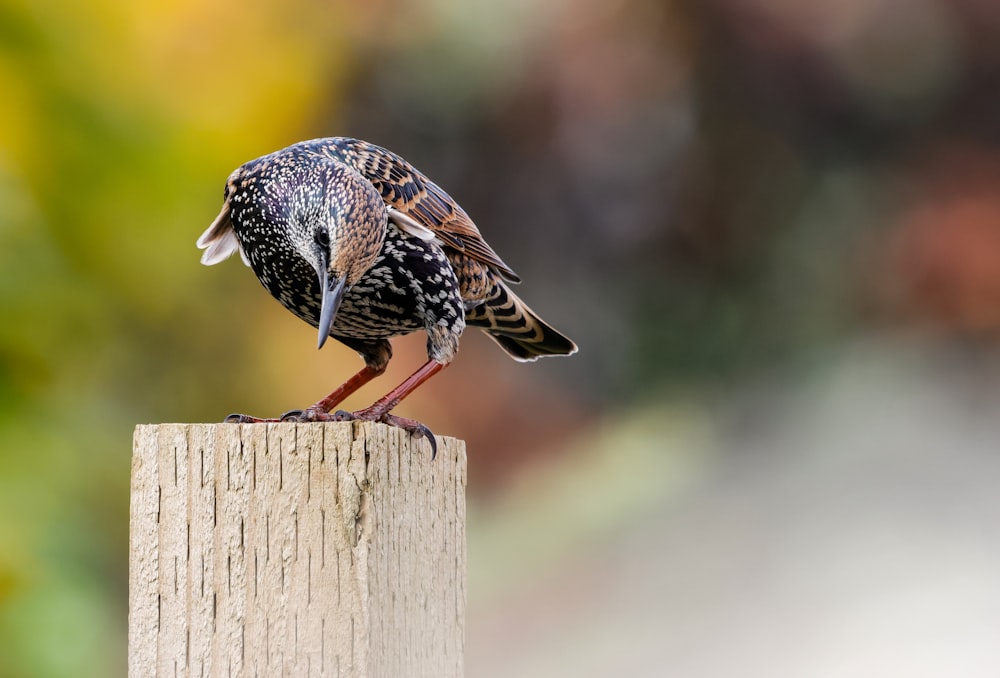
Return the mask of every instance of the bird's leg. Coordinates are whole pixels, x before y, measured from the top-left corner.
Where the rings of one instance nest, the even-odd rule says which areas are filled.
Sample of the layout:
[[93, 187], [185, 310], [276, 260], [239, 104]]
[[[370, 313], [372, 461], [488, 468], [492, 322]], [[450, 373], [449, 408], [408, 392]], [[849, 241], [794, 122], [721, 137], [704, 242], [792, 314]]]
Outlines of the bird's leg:
[[446, 366], [444, 363], [431, 359], [422, 366], [395, 388], [367, 408], [354, 412], [352, 418], [371, 421], [379, 421], [401, 401], [418, 387]]
[[409, 377], [396, 387], [369, 407], [352, 413], [341, 410], [334, 413], [333, 418], [341, 421], [352, 420], [380, 421], [401, 428], [418, 437], [426, 437], [432, 446], [432, 458], [436, 456], [437, 446], [433, 433], [423, 424], [417, 421], [389, 414], [392, 409], [408, 395], [435, 374], [445, 367], [445, 363], [430, 359]]
[[332, 420], [328, 413], [336, 406], [374, 378], [384, 372], [384, 367], [381, 371], [367, 364], [361, 370], [324, 398], [304, 410], [292, 410], [282, 415], [280, 419], [284, 421], [323, 421]]
[[293, 410], [285, 413], [278, 418], [259, 418], [241, 414], [230, 414], [224, 421], [228, 423], [270, 423], [286, 421], [297, 421], [301, 422], [316, 421], [328, 421], [334, 418], [327, 413], [371, 380], [384, 372], [384, 366], [381, 370], [367, 364], [360, 371], [351, 377], [327, 396], [304, 410]]

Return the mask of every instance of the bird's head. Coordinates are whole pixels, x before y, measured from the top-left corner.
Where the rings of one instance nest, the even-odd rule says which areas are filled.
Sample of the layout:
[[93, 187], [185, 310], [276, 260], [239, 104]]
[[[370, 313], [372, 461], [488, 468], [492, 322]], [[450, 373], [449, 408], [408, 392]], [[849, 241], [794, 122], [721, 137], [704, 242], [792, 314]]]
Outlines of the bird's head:
[[318, 347], [322, 348], [328, 336], [343, 297], [374, 264], [386, 236], [387, 214], [384, 202], [372, 184], [344, 165], [327, 163], [293, 189], [289, 218], [290, 238], [295, 249], [315, 270], [322, 300], [318, 329]]

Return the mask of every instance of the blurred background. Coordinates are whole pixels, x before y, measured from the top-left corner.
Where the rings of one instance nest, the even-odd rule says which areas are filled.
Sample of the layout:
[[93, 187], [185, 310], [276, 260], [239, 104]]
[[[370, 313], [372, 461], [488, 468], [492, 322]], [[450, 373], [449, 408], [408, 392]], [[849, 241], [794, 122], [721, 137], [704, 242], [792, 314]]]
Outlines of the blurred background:
[[[315, 352], [313, 330], [281, 309], [238, 261], [205, 269], [193, 242], [218, 212], [226, 175], [240, 163], [307, 137], [342, 135], [366, 138], [404, 155], [460, 201], [498, 252], [525, 279], [518, 293], [581, 346], [574, 358], [517, 365], [475, 331], [466, 335], [458, 361], [398, 409], [468, 443], [470, 488], [469, 676], [996, 676], [1000, 671], [1000, 5], [990, 0], [625, 0], [333, 2], [298, 0], [127, 3], [4, 0], [0, 5], [0, 536], [0, 677], [124, 676], [127, 597], [128, 480], [132, 429], [138, 422], [217, 421], [234, 410], [270, 416], [314, 402], [361, 365], [356, 355], [336, 345]], [[389, 374], [347, 402], [363, 408], [423, 360], [423, 336], [399, 340]]]

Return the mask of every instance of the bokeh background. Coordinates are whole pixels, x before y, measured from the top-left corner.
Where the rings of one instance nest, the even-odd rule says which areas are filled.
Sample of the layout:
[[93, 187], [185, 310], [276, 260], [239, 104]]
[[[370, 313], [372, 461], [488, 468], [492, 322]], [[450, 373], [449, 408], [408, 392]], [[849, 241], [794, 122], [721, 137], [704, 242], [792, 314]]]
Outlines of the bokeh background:
[[[304, 138], [339, 135], [363, 137], [402, 153], [458, 199], [524, 281], [519, 293], [582, 347], [575, 358], [514, 365], [484, 337], [467, 335], [458, 361], [398, 410], [468, 441], [470, 494], [469, 676], [996, 676], [1000, 671], [1000, 7], [991, 0], [637, 0], [181, 1], [136, 3], [2, 0], [0, 10], [0, 677], [124, 676], [125, 663], [128, 481], [132, 426], [144, 422], [217, 421], [233, 410], [270, 415], [313, 402], [361, 364], [339, 345], [315, 352], [313, 330], [280, 309], [239, 262], [203, 268], [193, 242], [218, 212], [225, 178], [238, 164]], [[347, 403], [364, 406], [420, 363], [423, 337], [400, 340], [390, 373]]]

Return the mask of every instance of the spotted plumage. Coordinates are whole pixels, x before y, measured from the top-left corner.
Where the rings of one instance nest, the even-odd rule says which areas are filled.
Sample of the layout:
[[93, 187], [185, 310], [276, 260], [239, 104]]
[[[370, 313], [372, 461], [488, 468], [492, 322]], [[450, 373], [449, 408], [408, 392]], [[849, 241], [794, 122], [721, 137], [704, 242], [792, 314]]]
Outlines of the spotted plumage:
[[[332, 394], [307, 410], [293, 412], [295, 418], [313, 420], [330, 418], [327, 412], [361, 385], [384, 371], [392, 352], [388, 338], [419, 330], [427, 332], [428, 363], [384, 398], [352, 416], [400, 424], [415, 432], [428, 433], [422, 425], [388, 415], [390, 409], [424, 380], [453, 360], [465, 325], [480, 327], [516, 360], [532, 360], [545, 355], [569, 355], [577, 350], [570, 340], [545, 323], [513, 293], [507, 284], [520, 279], [484, 240], [475, 224], [451, 197], [403, 159], [388, 150], [357, 139], [331, 138], [302, 142], [244, 164], [228, 177], [222, 211], [198, 242], [206, 265], [216, 264], [238, 251], [270, 294], [295, 315], [319, 329], [319, 346], [330, 336], [358, 351], [365, 361], [365, 368]], [[239, 414], [239, 421], [257, 420]]]

